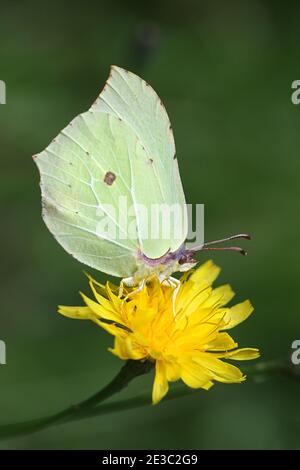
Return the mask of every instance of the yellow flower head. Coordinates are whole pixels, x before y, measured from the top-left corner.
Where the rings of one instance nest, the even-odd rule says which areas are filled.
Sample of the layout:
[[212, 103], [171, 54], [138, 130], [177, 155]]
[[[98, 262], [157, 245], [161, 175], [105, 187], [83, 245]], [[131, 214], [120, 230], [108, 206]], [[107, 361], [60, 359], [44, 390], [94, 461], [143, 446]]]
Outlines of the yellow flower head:
[[90, 278], [90, 283], [95, 299], [94, 301], [82, 294], [86, 307], [73, 307], [59, 306], [59, 312], [67, 317], [92, 320], [115, 337], [114, 348], [110, 351], [123, 360], [155, 360], [155, 376], [152, 394], [153, 403], [157, 403], [168, 393], [169, 383], [181, 379], [188, 387], [209, 389], [215, 381], [226, 383], [240, 383], [246, 378], [238, 368], [221, 359], [245, 360], [257, 358], [260, 354], [256, 348], [237, 349], [238, 345], [226, 331], [245, 320], [254, 311], [251, 303], [247, 300], [232, 307], [225, 306], [235, 295], [230, 286], [226, 285], [213, 289], [212, 284], [219, 274], [220, 268], [208, 261], [193, 272], [181, 277], [179, 287], [167, 281], [162, 283], [155, 277], [140, 289], [134, 289], [118, 298], [118, 289], [114, 286], [107, 284], [103, 286]]

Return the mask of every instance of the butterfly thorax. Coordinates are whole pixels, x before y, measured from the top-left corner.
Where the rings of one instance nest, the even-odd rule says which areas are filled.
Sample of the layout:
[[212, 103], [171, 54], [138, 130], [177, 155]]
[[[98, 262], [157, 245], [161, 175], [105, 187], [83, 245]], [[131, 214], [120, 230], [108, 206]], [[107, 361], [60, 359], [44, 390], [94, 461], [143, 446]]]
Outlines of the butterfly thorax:
[[153, 259], [148, 257], [139, 250], [137, 257], [137, 269], [132, 277], [123, 279], [123, 281], [126, 285], [131, 286], [139, 285], [142, 280], [147, 280], [154, 276], [159, 277], [162, 281], [170, 276], [175, 272], [184, 272], [190, 269], [198, 262], [192, 258], [192, 252], [186, 249], [183, 244], [179, 249], [174, 252], [168, 252], [160, 258]]

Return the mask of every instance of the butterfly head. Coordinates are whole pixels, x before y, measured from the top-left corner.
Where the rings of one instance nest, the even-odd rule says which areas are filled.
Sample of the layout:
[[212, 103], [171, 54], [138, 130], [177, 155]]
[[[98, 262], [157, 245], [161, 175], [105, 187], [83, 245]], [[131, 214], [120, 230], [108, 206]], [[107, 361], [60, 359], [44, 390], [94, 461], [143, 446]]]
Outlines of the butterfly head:
[[164, 279], [170, 277], [173, 273], [181, 271], [182, 272], [186, 271], [194, 267], [197, 262], [183, 245], [174, 252], [169, 251], [159, 258], [154, 259], [148, 257], [141, 251], [138, 252], [137, 257], [137, 269], [132, 278], [127, 278], [122, 280], [128, 285], [138, 285], [143, 280], [147, 280], [154, 276], [156, 276], [163, 280]]
[[137, 269], [132, 278], [126, 278], [125, 283], [133, 285], [138, 285], [142, 280], [146, 280], [154, 276], [157, 276], [164, 279], [176, 272], [184, 272], [194, 267], [198, 261], [194, 258], [197, 252], [210, 250], [235, 251], [245, 256], [248, 253], [242, 248], [237, 246], [221, 247], [215, 247], [211, 246], [219, 243], [237, 239], [252, 239], [248, 234], [238, 234], [218, 240], [207, 242], [200, 246], [189, 249], [183, 244], [174, 252], [169, 251], [159, 258], [153, 259], [148, 257], [141, 251], [138, 252], [137, 257]]

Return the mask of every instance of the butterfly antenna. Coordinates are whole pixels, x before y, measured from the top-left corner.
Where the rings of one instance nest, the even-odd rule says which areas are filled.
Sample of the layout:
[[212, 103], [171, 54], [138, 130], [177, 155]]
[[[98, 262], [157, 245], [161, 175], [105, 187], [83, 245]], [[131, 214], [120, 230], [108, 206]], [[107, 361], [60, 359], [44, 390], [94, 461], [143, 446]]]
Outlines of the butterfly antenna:
[[211, 241], [204, 243], [203, 247], [202, 248], [207, 246], [221, 243], [233, 240], [240, 239], [244, 239], [251, 240], [251, 236], [248, 234], [235, 234], [237, 235], [230, 236], [222, 239]]
[[195, 252], [204, 250], [227, 251], [234, 251], [238, 252], [243, 255], [247, 255], [246, 251], [240, 247], [233, 246], [229, 247], [211, 247], [211, 245], [213, 245], [233, 240], [240, 239], [244, 239], [251, 240], [251, 236], [248, 234], [238, 234], [224, 238], [212, 241], [207, 242], [200, 246], [192, 248], [191, 252]]
[[235, 246], [227, 247], [211, 247], [203, 246], [201, 250], [202, 251], [223, 251], [235, 251], [245, 256], [247, 255], [247, 252], [243, 249], [240, 247]]

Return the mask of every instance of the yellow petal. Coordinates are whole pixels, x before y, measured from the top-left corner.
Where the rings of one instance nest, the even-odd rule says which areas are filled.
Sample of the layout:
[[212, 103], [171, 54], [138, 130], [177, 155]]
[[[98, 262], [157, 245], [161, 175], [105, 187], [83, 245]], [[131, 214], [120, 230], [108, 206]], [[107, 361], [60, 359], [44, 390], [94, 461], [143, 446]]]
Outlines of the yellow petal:
[[182, 315], [190, 315], [202, 306], [203, 303], [209, 299], [212, 292], [211, 285], [218, 276], [220, 272], [220, 268], [211, 261], [207, 261], [191, 274], [187, 281], [182, 283], [176, 298], [176, 316], [178, 319]]
[[212, 260], [209, 260], [200, 266], [191, 276], [188, 280], [187, 283], [191, 282], [191, 281], [195, 283], [198, 287], [205, 284], [212, 285], [212, 284], [216, 279], [218, 277], [221, 270], [218, 266], [214, 264]]
[[254, 309], [250, 301], [248, 300], [245, 301], [234, 306], [229, 309], [228, 308], [225, 317], [224, 321], [225, 319], [226, 325], [221, 329], [225, 330], [230, 329], [234, 327], [248, 318], [253, 311]]
[[153, 385], [152, 396], [152, 400], [153, 404], [158, 404], [167, 393], [169, 388], [166, 374], [166, 370], [164, 362], [160, 360], [156, 361], [155, 373], [155, 377]]
[[59, 305], [58, 308], [58, 313], [59, 313], [65, 316], [73, 319], [92, 320], [95, 316], [95, 315], [92, 310], [88, 307], [84, 306], [76, 307], [65, 306]]
[[235, 360], [250, 360], [258, 358], [260, 355], [260, 351], [256, 348], [242, 348], [234, 351], [231, 351], [226, 353], [225, 352], [223, 357], [229, 358]]
[[107, 322], [103, 319], [95, 316], [92, 319], [95, 323], [110, 334], [116, 337], [125, 338], [129, 332], [124, 329], [123, 330], [122, 325], [116, 323], [110, 322], [112, 321]]
[[144, 347], [140, 342], [136, 342], [134, 336], [133, 338], [131, 334], [130, 336], [127, 336], [126, 341], [125, 339], [127, 351], [130, 358], [134, 360], [139, 360], [144, 359], [147, 357], [148, 353], [147, 348]]
[[190, 316], [202, 309], [202, 305], [208, 300], [212, 292], [212, 288], [207, 284], [200, 289], [198, 289], [196, 285], [190, 287], [185, 285], [180, 289], [176, 298], [175, 308], [176, 312], [176, 319], [178, 320], [184, 316]]
[[120, 323], [122, 323], [122, 319], [120, 315], [121, 314], [116, 313], [112, 310], [105, 309], [103, 306], [96, 302], [88, 298], [85, 294], [81, 293], [80, 293], [83, 299], [86, 304], [94, 313], [98, 318], [103, 318], [114, 321]]
[[199, 364], [191, 360], [187, 360], [185, 361], [180, 361], [181, 369], [181, 378], [186, 385], [192, 388], [202, 388], [206, 386], [211, 381], [212, 375], [203, 367]]
[[131, 358], [127, 347], [126, 340], [118, 337], [116, 337], [115, 340], [114, 344], [114, 348], [109, 348], [110, 353], [111, 352], [118, 357], [123, 360], [127, 360]]
[[149, 328], [151, 322], [156, 316], [157, 318], [157, 309], [150, 307], [149, 307], [145, 309], [135, 308], [132, 309], [131, 314], [130, 323], [133, 330], [141, 331], [145, 328]]
[[235, 295], [230, 285], [228, 283], [227, 285], [223, 285], [212, 290], [212, 291], [208, 299], [203, 303], [202, 307], [204, 308], [213, 306], [218, 305], [216, 306], [221, 307], [227, 304]]
[[89, 281], [90, 284], [91, 282], [99, 294], [106, 298], [107, 298], [107, 293], [104, 285], [94, 279], [89, 273], [85, 272], [84, 273], [87, 277]]
[[210, 381], [208, 382], [203, 386], [202, 387], [203, 389], [208, 390], [215, 384], [211, 381]]
[[170, 383], [171, 382], [179, 380], [181, 371], [179, 364], [171, 362], [166, 362], [166, 369], [167, 379]]
[[200, 353], [194, 357], [195, 361], [212, 374], [212, 378], [218, 381], [226, 383], [238, 383], [244, 380], [245, 378], [241, 371], [236, 367], [232, 365], [222, 361], [211, 354], [207, 353]]
[[216, 339], [219, 332], [220, 327], [224, 323], [215, 323], [212, 321], [188, 328], [186, 328], [184, 332], [180, 331], [176, 332], [172, 337], [174, 342], [174, 346], [178, 348], [182, 348], [197, 349], [201, 347], [205, 347]]
[[118, 297], [118, 296], [114, 294], [110, 287], [109, 283], [107, 281], [106, 288], [106, 289], [109, 299], [111, 302], [113, 306], [116, 311], [120, 310], [122, 308], [122, 304], [123, 300]]
[[228, 351], [232, 349], [237, 347], [237, 343], [233, 340], [229, 334], [224, 332], [220, 332], [222, 333], [218, 333], [217, 337], [211, 342], [207, 345], [207, 350], [212, 351]]
[[110, 292], [109, 288], [107, 283], [106, 290], [106, 295], [105, 297], [99, 294], [98, 290], [98, 286], [97, 289], [91, 280], [89, 284], [90, 286], [92, 291], [97, 302], [106, 310], [114, 312], [114, 305], [111, 301], [110, 296], [111, 290]]

